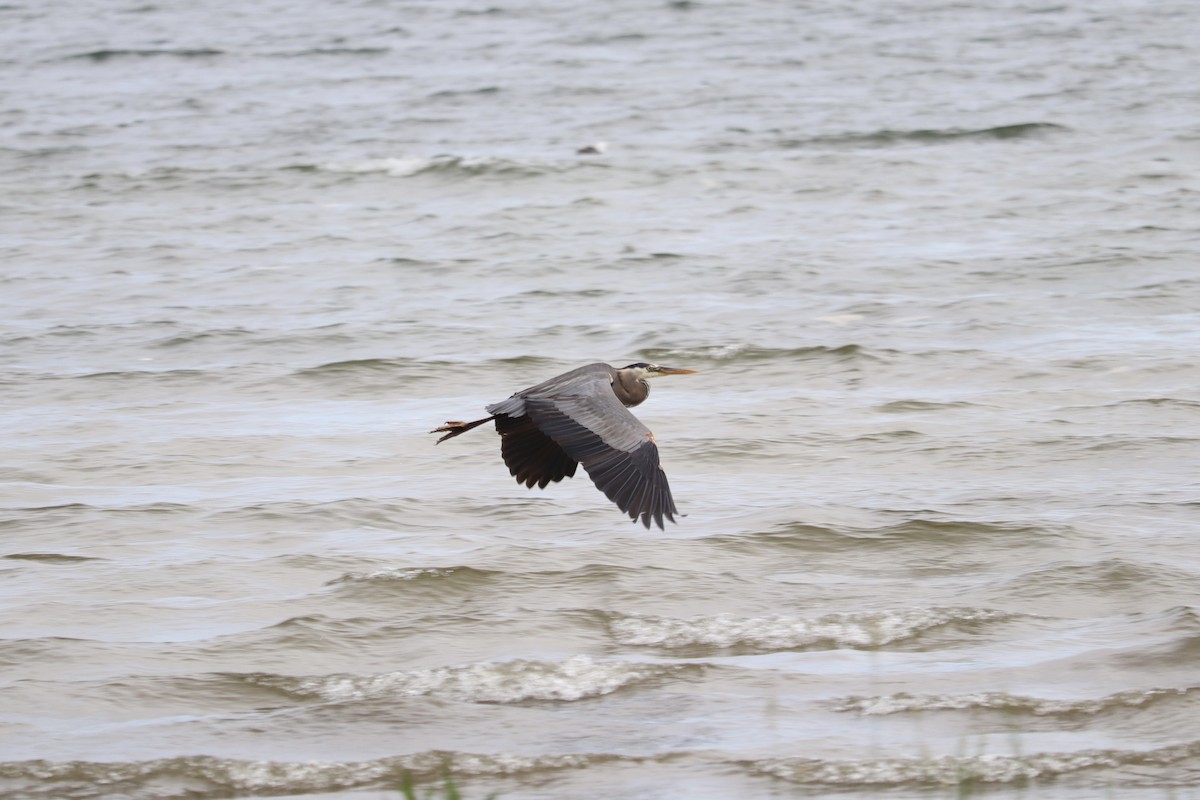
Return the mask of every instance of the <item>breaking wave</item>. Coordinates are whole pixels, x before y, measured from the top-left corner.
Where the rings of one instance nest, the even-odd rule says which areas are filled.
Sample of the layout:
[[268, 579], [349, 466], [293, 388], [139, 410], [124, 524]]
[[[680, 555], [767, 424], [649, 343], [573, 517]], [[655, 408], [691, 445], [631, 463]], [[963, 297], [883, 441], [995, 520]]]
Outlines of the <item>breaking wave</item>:
[[1089, 770], [1112, 769], [1134, 765], [1144, 768], [1167, 767], [1200, 757], [1200, 743], [1194, 742], [1151, 750], [1094, 749], [1071, 752], [1016, 755], [945, 756], [926, 758], [896, 758], [849, 760], [826, 760], [807, 758], [767, 759], [748, 763], [752, 770], [794, 783], [834, 786], [888, 786], [925, 785], [962, 786], [974, 783], [995, 784], [1021, 783], [1039, 779], [1049, 779]]
[[629, 686], [669, 677], [699, 668], [687, 666], [634, 664], [622, 662], [597, 662], [585, 656], [576, 656], [561, 662], [518, 660], [409, 671], [398, 671], [369, 676], [341, 674], [322, 676], [296, 677], [273, 675], [248, 675], [243, 679], [255, 685], [279, 690], [294, 696], [337, 702], [352, 702], [384, 697], [411, 696], [432, 696], [444, 699], [480, 703], [516, 703], [528, 701], [573, 701], [605, 695]]
[[398, 157], [376, 158], [337, 162], [329, 162], [318, 165], [316, 169], [323, 172], [354, 175], [369, 174], [382, 174], [390, 177], [405, 178], [426, 174], [435, 174], [462, 177], [497, 176], [507, 178], [532, 177], [559, 169], [550, 163], [522, 162], [499, 157], [476, 156], [438, 155], [430, 157]]
[[847, 698], [835, 707], [836, 711], [855, 712], [865, 715], [885, 715], [908, 712], [959, 710], [992, 710], [1030, 714], [1038, 716], [1091, 716], [1125, 708], [1141, 708], [1164, 700], [1186, 698], [1200, 693], [1200, 686], [1174, 689], [1129, 690], [1094, 699], [1076, 700], [1044, 699], [998, 692], [982, 692], [957, 695], [900, 694], [884, 696]]
[[398, 786], [407, 775], [433, 779], [449, 771], [459, 778], [514, 775], [526, 772], [578, 768], [622, 758], [605, 754], [575, 754], [531, 756], [431, 751], [353, 762], [298, 762], [258, 761], [202, 756], [190, 756], [127, 762], [63, 761], [34, 760], [0, 763], [0, 790], [7, 796], [45, 799], [75, 798], [79, 800], [119, 797], [185, 797], [195, 800], [245, 795], [296, 795]]
[[746, 648], [765, 651], [807, 648], [873, 648], [912, 639], [932, 629], [955, 624], [973, 624], [1007, 619], [1010, 615], [991, 610], [968, 608], [920, 608], [915, 609], [852, 613], [833, 613], [811, 618], [786, 616], [738, 617], [726, 614], [688, 619], [648, 616], [621, 616], [610, 622], [613, 636], [622, 644], [666, 648], [702, 646], [721, 649]]

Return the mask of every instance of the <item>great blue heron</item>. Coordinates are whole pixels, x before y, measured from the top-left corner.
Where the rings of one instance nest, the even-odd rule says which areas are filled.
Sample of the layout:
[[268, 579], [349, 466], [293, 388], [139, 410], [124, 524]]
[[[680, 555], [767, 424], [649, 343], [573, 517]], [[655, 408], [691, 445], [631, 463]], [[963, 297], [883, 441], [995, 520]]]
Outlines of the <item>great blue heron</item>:
[[652, 520], [662, 529], [664, 516], [674, 522], [675, 507], [665, 473], [661, 467], [655, 437], [627, 408], [641, 404], [649, 395], [648, 378], [664, 375], [693, 374], [695, 370], [671, 368], [641, 362], [619, 369], [603, 363], [589, 364], [513, 394], [509, 399], [485, 407], [491, 416], [471, 422], [449, 421], [430, 433], [444, 433], [438, 444], [494, 419], [501, 438], [502, 457], [518, 483], [541, 488], [573, 475], [581, 462], [596, 486], [635, 522], [640, 518], [648, 530]]

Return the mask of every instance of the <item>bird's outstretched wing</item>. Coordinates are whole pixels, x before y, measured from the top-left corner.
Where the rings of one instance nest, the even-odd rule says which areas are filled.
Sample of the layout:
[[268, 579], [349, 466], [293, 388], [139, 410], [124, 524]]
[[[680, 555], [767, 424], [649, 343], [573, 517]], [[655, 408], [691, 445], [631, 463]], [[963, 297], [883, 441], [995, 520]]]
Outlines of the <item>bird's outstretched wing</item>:
[[525, 413], [540, 432], [557, 444], [569, 458], [582, 464], [597, 487], [634, 521], [640, 519], [648, 529], [652, 521], [663, 529], [663, 517], [673, 521], [677, 512], [652, 434], [617, 398], [606, 375], [599, 376], [563, 391], [524, 395]]
[[541, 431], [529, 416], [513, 417], [502, 415], [495, 417], [497, 430], [501, 436], [501, 450], [503, 459], [511, 474], [529, 489], [536, 485], [543, 489], [551, 482], [561, 481], [565, 477], [573, 477], [579, 463], [567, 455], [559, 445]]

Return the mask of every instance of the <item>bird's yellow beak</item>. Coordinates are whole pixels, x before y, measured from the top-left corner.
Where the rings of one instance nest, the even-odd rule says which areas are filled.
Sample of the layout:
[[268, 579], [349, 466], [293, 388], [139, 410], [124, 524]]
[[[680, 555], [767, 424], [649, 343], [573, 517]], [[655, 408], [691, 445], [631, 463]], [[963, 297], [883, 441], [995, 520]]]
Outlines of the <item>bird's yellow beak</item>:
[[696, 370], [676, 368], [666, 367], [659, 366], [658, 371], [659, 375], [672, 375], [695, 374]]

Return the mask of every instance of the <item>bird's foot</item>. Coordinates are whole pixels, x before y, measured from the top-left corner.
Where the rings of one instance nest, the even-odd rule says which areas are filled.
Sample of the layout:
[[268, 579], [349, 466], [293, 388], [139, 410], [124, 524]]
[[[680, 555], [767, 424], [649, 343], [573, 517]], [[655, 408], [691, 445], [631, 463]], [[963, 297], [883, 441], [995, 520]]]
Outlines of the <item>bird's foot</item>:
[[493, 417], [483, 419], [470, 422], [456, 421], [448, 421], [444, 424], [433, 430], [429, 433], [444, 433], [446, 434], [438, 439], [437, 444], [447, 439], [455, 437], [491, 420]]

